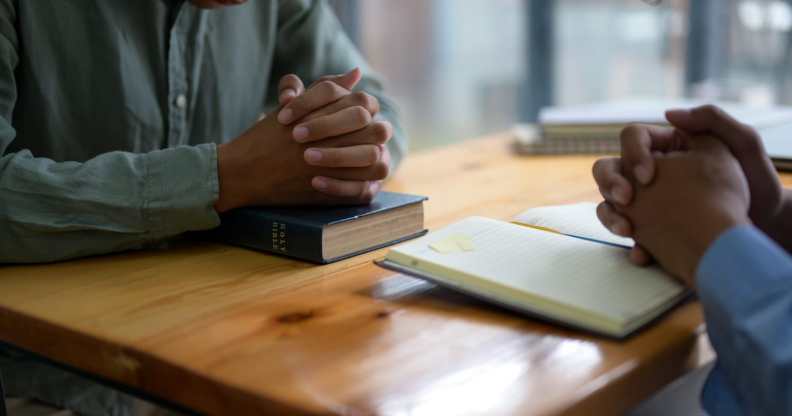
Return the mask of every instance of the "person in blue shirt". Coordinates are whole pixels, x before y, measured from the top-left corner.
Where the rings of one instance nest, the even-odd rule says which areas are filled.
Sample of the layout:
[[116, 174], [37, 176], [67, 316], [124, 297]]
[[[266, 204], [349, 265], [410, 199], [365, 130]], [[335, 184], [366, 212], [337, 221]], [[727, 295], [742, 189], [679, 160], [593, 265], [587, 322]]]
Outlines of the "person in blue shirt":
[[592, 170], [604, 200], [598, 207], [598, 216], [604, 225], [616, 234], [633, 237], [637, 243], [629, 255], [635, 263], [644, 264], [654, 261], [695, 290], [702, 304], [709, 336], [718, 358], [701, 395], [703, 409], [713, 415], [792, 415], [792, 258], [789, 251], [792, 247], [792, 190], [784, 190], [757, 132], [712, 105], [686, 110], [670, 110], [665, 115], [671, 127], [633, 125], [622, 131], [622, 157], [599, 159]]

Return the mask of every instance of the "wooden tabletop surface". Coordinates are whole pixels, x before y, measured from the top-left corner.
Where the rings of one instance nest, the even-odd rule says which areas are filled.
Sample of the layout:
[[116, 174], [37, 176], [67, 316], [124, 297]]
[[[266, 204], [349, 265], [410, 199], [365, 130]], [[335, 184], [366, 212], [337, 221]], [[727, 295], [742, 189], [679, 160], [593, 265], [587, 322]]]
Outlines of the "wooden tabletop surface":
[[[700, 308], [694, 301], [677, 308], [655, 325], [622, 343], [565, 330], [474, 301], [427, 283], [377, 268], [371, 261], [384, 255], [381, 251], [325, 266], [316, 266], [233, 247], [182, 241], [165, 249], [106, 256], [48, 265], [0, 267], [0, 339], [51, 359], [205, 413], [234, 415], [263, 414], [431, 415], [472, 414], [607, 414], [623, 412], [685, 371], [712, 357], [705, 345]], [[590, 172], [594, 157], [517, 157], [511, 153], [507, 136], [485, 138], [411, 156], [388, 187], [392, 190], [428, 195], [426, 223], [430, 230], [473, 214], [506, 219], [530, 207], [598, 199]]]

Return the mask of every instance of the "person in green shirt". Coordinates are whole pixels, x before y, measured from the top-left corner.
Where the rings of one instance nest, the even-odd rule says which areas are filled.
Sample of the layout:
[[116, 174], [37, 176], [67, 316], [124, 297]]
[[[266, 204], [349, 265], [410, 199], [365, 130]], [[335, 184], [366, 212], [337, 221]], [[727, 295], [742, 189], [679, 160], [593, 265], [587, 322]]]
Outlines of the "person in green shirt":
[[[123, 0], [55, 0], [26, 1], [0, 0], [0, 263], [38, 263], [138, 248], [185, 232], [213, 228], [219, 224], [218, 213], [243, 205], [326, 204], [369, 200], [378, 191], [378, 183], [403, 156], [406, 144], [391, 103], [382, 94], [381, 85], [345, 34], [326, 2], [306, 0], [241, 2], [157, 0], [134, 2]], [[277, 107], [296, 99], [301, 106], [292, 118], [258, 118]], [[362, 70], [322, 80], [304, 92], [296, 81], [314, 82], [327, 75], [343, 73], [357, 66]]]
[[[326, 2], [318, 0], [147, 0], [0, 0], [0, 264], [47, 262], [145, 247], [185, 232], [215, 228], [223, 211], [246, 205], [331, 204], [369, 201], [379, 191], [380, 183], [405, 155], [406, 142], [391, 102], [383, 96], [381, 84], [343, 31]], [[21, 394], [86, 414], [130, 414], [122, 394], [0, 348], [0, 367], [9, 394]]]

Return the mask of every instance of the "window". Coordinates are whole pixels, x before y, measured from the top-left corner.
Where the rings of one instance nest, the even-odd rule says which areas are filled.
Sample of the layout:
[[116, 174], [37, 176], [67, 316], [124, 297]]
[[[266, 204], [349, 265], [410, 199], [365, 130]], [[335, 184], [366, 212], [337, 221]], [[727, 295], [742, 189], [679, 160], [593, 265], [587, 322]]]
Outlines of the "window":
[[489, 0], [427, 0], [372, 1], [360, 1], [361, 47], [370, 62], [388, 81], [389, 90], [398, 102], [414, 148], [444, 143], [506, 128], [520, 117], [519, 99], [526, 74], [526, 51], [523, 30], [525, 26], [524, 2], [517, 0], [498, 0], [496, 6]]
[[658, 3], [634, 0], [334, 0], [341, 19], [371, 63], [388, 81], [389, 94], [398, 101], [414, 150], [508, 129], [517, 121], [533, 121], [540, 106], [551, 104], [572, 104], [631, 97], [689, 97], [771, 104], [792, 104], [792, 8], [789, 0], [662, 0]]

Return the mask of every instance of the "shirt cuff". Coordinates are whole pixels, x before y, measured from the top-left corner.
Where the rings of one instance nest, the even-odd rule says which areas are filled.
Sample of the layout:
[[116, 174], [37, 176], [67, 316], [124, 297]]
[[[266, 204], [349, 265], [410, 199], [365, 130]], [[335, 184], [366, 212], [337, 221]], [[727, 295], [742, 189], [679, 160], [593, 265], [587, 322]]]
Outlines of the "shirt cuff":
[[[768, 402], [767, 396], [780, 385], [777, 370], [784, 361], [775, 356], [789, 344], [785, 339], [785, 332], [780, 328], [788, 322], [788, 303], [782, 299], [789, 293], [792, 274], [792, 257], [763, 233], [751, 226], [739, 226], [724, 232], [710, 247], [702, 258], [697, 271], [698, 294], [704, 311], [709, 337], [718, 356], [718, 369], [708, 381], [703, 398], [705, 409], [721, 411], [726, 402], [716, 403], [723, 400], [740, 406], [734, 406], [733, 413], [744, 413], [737, 410], [751, 402], [755, 406]], [[733, 397], [723, 399], [726, 394]]]
[[792, 268], [792, 261], [787, 253], [766, 235], [752, 226], [745, 225], [734, 227], [721, 234], [705, 253], [698, 266], [697, 273], [698, 294], [704, 305], [729, 305], [731, 310], [752, 300], [751, 294], [761, 294], [778, 286], [789, 283], [789, 277], [786, 273]]
[[700, 262], [697, 273], [698, 295], [702, 305], [707, 326], [707, 332], [714, 348], [727, 368], [737, 368], [735, 347], [736, 332], [745, 326], [747, 321], [756, 316], [758, 311], [763, 311], [776, 294], [788, 291], [792, 269], [792, 260], [787, 253], [763, 233], [751, 226], [737, 226], [725, 232], [711, 245]]
[[155, 151], [146, 155], [145, 201], [143, 211], [147, 229], [154, 238], [168, 236], [190, 231], [196, 231], [214, 228], [220, 224], [220, 219], [213, 206], [219, 196], [219, 186], [216, 144], [203, 144], [196, 146], [182, 146]]

